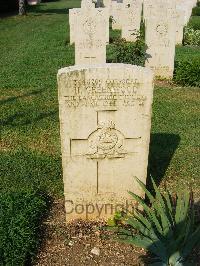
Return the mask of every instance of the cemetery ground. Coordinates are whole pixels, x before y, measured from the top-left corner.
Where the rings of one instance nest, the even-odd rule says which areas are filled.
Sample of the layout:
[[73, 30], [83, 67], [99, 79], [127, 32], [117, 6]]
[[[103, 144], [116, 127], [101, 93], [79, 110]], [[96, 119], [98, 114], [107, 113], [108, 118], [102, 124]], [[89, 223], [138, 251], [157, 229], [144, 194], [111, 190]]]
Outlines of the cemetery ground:
[[[79, 1], [51, 1], [30, 9], [27, 17], [8, 17], [0, 20], [0, 53], [1, 135], [1, 157], [0, 198], [1, 204], [0, 215], [1, 234], [0, 249], [3, 245], [7, 247], [7, 252], [13, 252], [7, 241], [11, 238], [16, 251], [12, 259], [20, 259], [22, 263], [36, 251], [35, 247], [40, 244], [39, 254], [35, 261], [36, 265], [109, 265], [138, 265], [139, 255], [144, 255], [144, 251], [124, 244], [120, 244], [107, 239], [98, 229], [99, 224], [82, 222], [65, 227], [65, 221], [59, 127], [56, 74], [59, 68], [74, 64], [74, 47], [69, 45], [68, 8], [80, 7]], [[198, 87], [183, 87], [172, 82], [162, 81], [157, 81], [155, 85], [149, 163], [148, 171], [154, 178], [161, 189], [167, 186], [172, 193], [179, 190], [192, 189], [196, 201], [200, 201], [200, 185], [199, 172], [200, 168], [199, 151], [200, 139], [199, 141], [200, 111], [199, 106], [200, 92]], [[178, 46], [176, 50], [176, 60], [196, 58], [200, 58], [200, 47], [184, 47]], [[45, 214], [42, 224], [42, 232], [36, 229], [38, 218]], [[90, 250], [95, 247], [100, 248], [100, 255], [92, 255]], [[10, 236], [2, 230], [3, 226], [10, 226]], [[200, 262], [200, 255], [197, 250], [193, 259]], [[15, 232], [20, 229], [20, 234]], [[22, 248], [19, 243], [23, 244]]]

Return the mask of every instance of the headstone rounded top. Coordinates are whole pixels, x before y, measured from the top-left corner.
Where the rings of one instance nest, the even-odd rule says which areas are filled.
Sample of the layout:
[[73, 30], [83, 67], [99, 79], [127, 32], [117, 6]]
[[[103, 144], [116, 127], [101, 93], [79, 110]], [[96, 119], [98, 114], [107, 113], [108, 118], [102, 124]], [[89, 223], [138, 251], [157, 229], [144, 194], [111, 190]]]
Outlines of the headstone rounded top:
[[81, 3], [81, 8], [95, 8], [95, 4], [91, 1], [93, 0], [82, 0]]
[[119, 63], [108, 63], [104, 64], [88, 65], [79, 65], [71, 66], [59, 69], [58, 72], [58, 76], [63, 74], [75, 71], [87, 70], [94, 69], [106, 69], [104, 68], [110, 69], [108, 68], [117, 69], [131, 69], [136, 71], [141, 71], [147, 75], [149, 76], [153, 75], [153, 71], [150, 68], [146, 67], [139, 66], [135, 65]]

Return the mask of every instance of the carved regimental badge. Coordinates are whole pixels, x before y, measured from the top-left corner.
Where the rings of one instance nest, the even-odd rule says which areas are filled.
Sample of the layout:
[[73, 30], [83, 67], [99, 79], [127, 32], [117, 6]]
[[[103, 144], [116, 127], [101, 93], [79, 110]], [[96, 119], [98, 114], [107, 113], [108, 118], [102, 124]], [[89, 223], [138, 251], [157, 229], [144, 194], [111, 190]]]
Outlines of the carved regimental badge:
[[115, 129], [115, 124], [111, 121], [104, 123], [100, 123], [95, 131], [91, 133], [88, 139], [89, 145], [89, 150], [87, 156], [88, 158], [93, 159], [114, 158], [124, 158], [126, 153], [123, 148], [124, 144], [125, 137], [124, 136], [119, 130]]
[[156, 31], [162, 36], [165, 36], [167, 34], [168, 30], [167, 24], [166, 26], [163, 22], [162, 24], [160, 24], [156, 27]]
[[90, 35], [95, 33], [97, 25], [95, 21], [91, 18], [88, 18], [83, 25], [83, 28], [85, 33]]

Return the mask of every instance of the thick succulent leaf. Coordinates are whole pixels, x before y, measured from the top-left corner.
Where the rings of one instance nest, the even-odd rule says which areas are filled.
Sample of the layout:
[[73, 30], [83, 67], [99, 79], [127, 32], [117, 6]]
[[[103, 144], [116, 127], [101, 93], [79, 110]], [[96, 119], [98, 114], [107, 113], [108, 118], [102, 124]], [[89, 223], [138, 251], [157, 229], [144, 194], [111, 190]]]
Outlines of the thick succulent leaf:
[[151, 178], [155, 192], [156, 192], [156, 198], [158, 199], [154, 205], [154, 207], [159, 215], [160, 215], [161, 221], [162, 222], [162, 226], [164, 234], [165, 235], [169, 234], [170, 228], [171, 228], [171, 224], [168, 217], [167, 216], [168, 210], [167, 212], [168, 208], [166, 205], [162, 195], [159, 190], [154, 181], [153, 178]]
[[[176, 262], [174, 266], [186, 266], [187, 264], [180, 262]], [[188, 266], [189, 266], [189, 265], [188, 264]]]
[[187, 241], [182, 252], [182, 254], [181, 252], [183, 258], [187, 258], [187, 257], [195, 246], [197, 245], [200, 246], [200, 224], [196, 229], [190, 236], [190, 237]]
[[149, 247], [153, 245], [153, 243], [150, 239], [139, 235], [135, 235], [134, 237], [132, 236], [133, 237], [128, 237], [125, 239], [120, 239], [120, 241], [126, 243], [138, 246], [139, 247], [143, 248], [147, 250], [148, 250]]
[[150, 266], [168, 266], [168, 263], [166, 262], [158, 261], [160, 262], [151, 263], [153, 264], [147, 264]]
[[160, 241], [156, 234], [155, 233], [153, 228], [148, 228], [145, 226], [139, 221], [131, 217], [127, 220], [127, 222], [126, 223], [136, 229], [143, 235], [146, 237], [150, 238], [153, 241]]
[[151, 228], [151, 224], [148, 219], [141, 214], [137, 211], [135, 211], [134, 216], [137, 220], [141, 222], [149, 229]]
[[178, 193], [178, 197], [176, 209], [175, 220], [177, 225], [180, 224], [181, 224], [181, 222], [185, 221], [186, 217], [188, 213], [189, 205], [189, 200], [190, 196], [189, 193], [186, 192], [184, 195], [180, 193]]
[[177, 265], [175, 264], [180, 262], [182, 258], [180, 253], [181, 252], [177, 251], [175, 252], [170, 256], [169, 260], [169, 264], [172, 265]]
[[144, 208], [144, 210], [150, 219], [148, 220], [152, 220], [152, 221], [155, 225], [159, 233], [162, 234], [163, 232], [162, 233], [162, 228], [154, 212], [154, 210], [151, 210], [147, 205], [142, 198], [132, 192], [129, 192], [130, 195]]
[[155, 200], [155, 199], [151, 193], [150, 193], [146, 187], [146, 185], [140, 180], [136, 177], [135, 178], [136, 180], [140, 186], [146, 194], [152, 204]]
[[118, 233], [118, 236], [132, 236], [132, 232], [131, 231], [120, 227], [117, 233]]
[[173, 227], [173, 223], [172, 226], [166, 214], [166, 209], [163, 209], [162, 205], [158, 204], [160, 203], [158, 202], [154, 204], [154, 207], [157, 213], [157, 214], [160, 218], [163, 230], [163, 236], [168, 238], [172, 238], [173, 234], [172, 227]]
[[185, 237], [187, 234], [186, 228], [187, 228], [189, 221], [191, 217], [190, 218], [189, 204], [189, 193], [186, 193], [183, 195], [182, 196], [180, 192], [178, 195], [176, 210], [175, 218], [176, 224], [175, 236], [176, 240], [176, 245], [180, 245], [184, 244], [185, 238]]
[[164, 244], [162, 242], [158, 237], [155, 232], [154, 228], [152, 227], [148, 229], [141, 223], [133, 218], [130, 217], [127, 221], [127, 225], [128, 224], [132, 226], [136, 229], [145, 237], [149, 238], [153, 242], [159, 253], [160, 254], [162, 254], [162, 256], [166, 256], [166, 248]]
[[166, 200], [166, 204], [168, 208], [167, 213], [168, 211], [168, 215], [171, 225], [175, 224], [174, 223], [173, 212], [173, 206], [169, 192], [170, 191], [165, 191], [167, 192], [163, 195], [164, 197], [165, 202]]
[[159, 246], [156, 246], [153, 241], [152, 241], [148, 238], [141, 236], [136, 235], [133, 238], [133, 236], [120, 241], [122, 242], [134, 245], [145, 249], [149, 251], [153, 254], [160, 258], [163, 261], [167, 261], [167, 256], [165, 250], [161, 250], [163, 249]]
[[188, 239], [189, 237], [190, 239], [190, 234], [192, 233], [193, 225], [192, 224], [193, 220], [192, 222], [192, 217], [188, 217], [188, 221], [185, 228], [185, 231], [183, 243], [187, 243]]
[[138, 230], [142, 233], [144, 232], [142, 231], [148, 230], [148, 228], [144, 226], [141, 222], [132, 217], [130, 217], [126, 220], [126, 224], [132, 226], [133, 228]]
[[104, 230], [111, 231], [115, 232], [119, 230], [120, 229], [116, 226], [106, 226], [102, 228]]

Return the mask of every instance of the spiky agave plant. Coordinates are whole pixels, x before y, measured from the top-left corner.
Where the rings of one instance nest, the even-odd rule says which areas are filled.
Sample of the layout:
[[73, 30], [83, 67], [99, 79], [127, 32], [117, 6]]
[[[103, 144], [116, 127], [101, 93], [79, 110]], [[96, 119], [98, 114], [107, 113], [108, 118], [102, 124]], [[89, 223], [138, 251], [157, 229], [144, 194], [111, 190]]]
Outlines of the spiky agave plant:
[[185, 265], [185, 262], [195, 245], [200, 244], [200, 225], [195, 223], [194, 209], [191, 205], [190, 193], [187, 192], [183, 193], [178, 193], [175, 200], [171, 197], [168, 191], [161, 193], [152, 178], [152, 181], [155, 192], [155, 197], [149, 192], [144, 184], [140, 180], [136, 178], [137, 182], [146, 194], [150, 203], [149, 207], [142, 198], [132, 192], [129, 192], [130, 194], [143, 209], [143, 211], [135, 210], [134, 213], [128, 213], [125, 217], [120, 219], [120, 222], [117, 227], [117, 239], [118, 239], [126, 243], [132, 244], [145, 249], [154, 254], [156, 259], [151, 265], [167, 266], [165, 265], [178, 266]]

